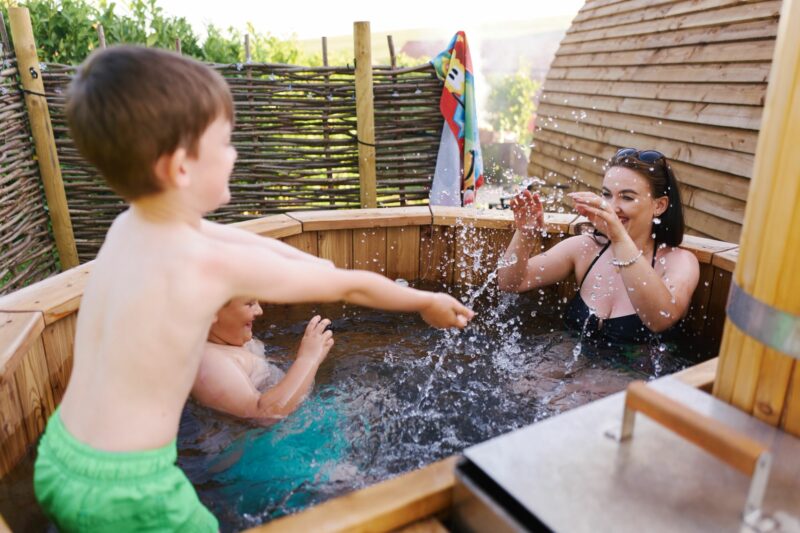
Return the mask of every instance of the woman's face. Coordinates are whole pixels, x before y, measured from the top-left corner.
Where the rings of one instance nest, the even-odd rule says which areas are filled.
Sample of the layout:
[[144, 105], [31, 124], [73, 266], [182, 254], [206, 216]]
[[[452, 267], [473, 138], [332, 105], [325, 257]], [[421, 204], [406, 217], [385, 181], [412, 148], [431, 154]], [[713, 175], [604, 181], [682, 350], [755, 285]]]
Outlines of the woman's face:
[[609, 203], [631, 237], [635, 239], [652, 232], [653, 218], [664, 213], [668, 205], [668, 197], [654, 198], [649, 181], [634, 170], [624, 167], [612, 167], [606, 173], [603, 181], [602, 196]]
[[252, 328], [254, 319], [264, 313], [257, 300], [246, 298], [235, 298], [217, 312], [217, 320], [212, 324], [209, 336], [212, 341], [231, 345], [242, 346], [252, 338]]

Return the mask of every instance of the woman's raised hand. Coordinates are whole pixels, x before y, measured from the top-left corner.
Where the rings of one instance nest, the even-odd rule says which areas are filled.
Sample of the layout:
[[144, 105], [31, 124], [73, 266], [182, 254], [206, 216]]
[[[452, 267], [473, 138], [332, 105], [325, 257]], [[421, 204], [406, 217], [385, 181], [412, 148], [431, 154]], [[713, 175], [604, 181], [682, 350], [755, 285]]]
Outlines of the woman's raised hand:
[[597, 230], [605, 235], [613, 242], [619, 240], [626, 234], [626, 230], [613, 208], [606, 200], [594, 193], [590, 192], [575, 192], [567, 194], [574, 202], [576, 210], [579, 214], [587, 217], [592, 224]]
[[526, 189], [521, 192], [512, 198], [510, 205], [514, 215], [515, 226], [517, 230], [527, 233], [535, 232], [543, 230], [545, 226], [543, 206], [539, 197], [538, 193], [533, 193]]

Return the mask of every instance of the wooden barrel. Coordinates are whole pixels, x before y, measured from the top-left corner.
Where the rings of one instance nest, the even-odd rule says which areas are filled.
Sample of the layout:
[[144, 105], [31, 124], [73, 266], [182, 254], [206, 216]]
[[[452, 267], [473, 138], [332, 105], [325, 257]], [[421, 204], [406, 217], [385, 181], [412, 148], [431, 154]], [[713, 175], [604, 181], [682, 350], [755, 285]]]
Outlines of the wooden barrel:
[[797, 144], [800, 137], [800, 0], [786, 0], [783, 5], [776, 46], [754, 166], [753, 179], [750, 187], [738, 261], [735, 270], [714, 390], [715, 395], [767, 422], [800, 437], [800, 322], [800, 212], [800, 152]]

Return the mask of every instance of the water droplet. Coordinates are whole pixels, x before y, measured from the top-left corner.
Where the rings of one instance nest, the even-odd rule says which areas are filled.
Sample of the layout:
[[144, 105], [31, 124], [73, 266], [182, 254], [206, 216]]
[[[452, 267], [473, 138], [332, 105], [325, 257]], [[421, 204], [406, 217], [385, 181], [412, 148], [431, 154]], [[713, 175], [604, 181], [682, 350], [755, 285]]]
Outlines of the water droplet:
[[580, 343], [578, 343], [573, 349], [572, 353], [574, 358], [576, 358], [581, 354], [582, 348]]
[[653, 220], [653, 224], [657, 225], [661, 224], [661, 219], [658, 217], [654, 217]]
[[658, 347], [658, 349], [661, 353], [662, 352], [666, 351], [667, 347], [666, 344], [662, 343], [660, 343]]
[[538, 311], [534, 310], [532, 312], [531, 310], [530, 316], [535, 318], [537, 316], [537, 312]]
[[705, 281], [704, 284], [704, 286], [708, 287], [710, 285], [708, 281]]
[[408, 287], [409, 286], [409, 282], [406, 280], [402, 278], [397, 278], [395, 281], [396, 284], [404, 287]]
[[668, 312], [660, 309], [659, 314], [662, 316], [666, 318], [670, 318], [671, 316], [672, 315]]

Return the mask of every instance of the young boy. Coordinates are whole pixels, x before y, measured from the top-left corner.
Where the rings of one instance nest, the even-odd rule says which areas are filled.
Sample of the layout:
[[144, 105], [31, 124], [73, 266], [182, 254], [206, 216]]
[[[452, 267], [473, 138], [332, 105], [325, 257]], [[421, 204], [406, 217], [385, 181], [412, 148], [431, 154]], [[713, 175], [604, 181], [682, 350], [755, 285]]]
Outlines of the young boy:
[[312, 318], [306, 328], [294, 361], [286, 374], [265, 359], [262, 344], [252, 337], [252, 322], [264, 312], [256, 300], [243, 298], [234, 298], [219, 310], [209, 332], [191, 394], [197, 402], [212, 409], [267, 425], [277, 422], [294, 411], [307, 396], [312, 386], [317, 370], [326, 357], [334, 343], [332, 331], [325, 329], [331, 322], [318, 316]]
[[240, 295], [277, 303], [343, 301], [397, 311], [416, 311], [434, 327], [464, 327], [473, 313], [450, 296], [406, 289], [375, 273], [340, 270], [278, 242], [201, 220], [202, 216], [230, 200], [228, 181], [237, 154], [230, 142], [234, 108], [228, 86], [218, 74], [194, 61], [169, 52], [137, 47], [118, 47], [95, 52], [81, 68], [71, 86], [66, 110], [71, 134], [81, 154], [98, 168], [113, 189], [132, 205], [113, 222], [94, 265], [82, 299], [75, 338], [73, 371], [61, 405], [51, 418], [39, 446], [34, 476], [36, 498], [61, 531], [127, 531], [132, 530], [217, 531], [217, 521], [200, 502], [184, 474], [175, 466], [177, 429], [181, 412], [197, 373], [201, 352], [215, 313], [231, 299]]

